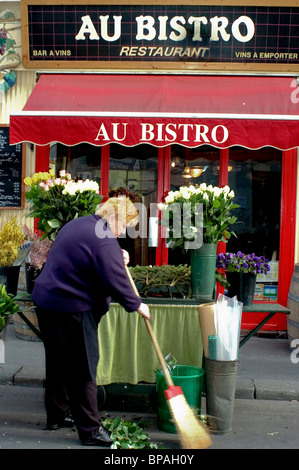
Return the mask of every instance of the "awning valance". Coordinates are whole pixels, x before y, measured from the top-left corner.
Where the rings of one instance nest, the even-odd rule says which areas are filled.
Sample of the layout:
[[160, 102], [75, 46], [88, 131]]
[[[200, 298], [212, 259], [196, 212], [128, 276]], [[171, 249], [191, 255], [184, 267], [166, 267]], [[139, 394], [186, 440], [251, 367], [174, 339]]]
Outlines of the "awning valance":
[[218, 148], [225, 148], [237, 145], [253, 149], [269, 146], [284, 150], [299, 147], [299, 92], [296, 79], [291, 77], [227, 76], [213, 76], [142, 74], [42, 74], [22, 111], [11, 113], [10, 122], [10, 144], [29, 142], [39, 145], [45, 145], [56, 141], [70, 146], [85, 142], [99, 146], [115, 143], [130, 146], [146, 143], [160, 147], [176, 143], [190, 148], [208, 144]]

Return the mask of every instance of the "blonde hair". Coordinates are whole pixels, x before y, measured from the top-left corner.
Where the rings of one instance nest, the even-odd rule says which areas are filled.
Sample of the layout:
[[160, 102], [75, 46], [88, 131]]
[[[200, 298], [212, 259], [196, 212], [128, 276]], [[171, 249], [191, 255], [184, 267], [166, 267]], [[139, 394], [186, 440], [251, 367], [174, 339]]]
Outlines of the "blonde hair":
[[136, 208], [130, 199], [124, 196], [110, 197], [106, 202], [102, 204], [96, 212], [99, 217], [107, 219], [109, 216], [114, 215], [118, 221], [121, 220], [126, 222], [127, 227], [134, 227], [138, 222], [138, 212]]

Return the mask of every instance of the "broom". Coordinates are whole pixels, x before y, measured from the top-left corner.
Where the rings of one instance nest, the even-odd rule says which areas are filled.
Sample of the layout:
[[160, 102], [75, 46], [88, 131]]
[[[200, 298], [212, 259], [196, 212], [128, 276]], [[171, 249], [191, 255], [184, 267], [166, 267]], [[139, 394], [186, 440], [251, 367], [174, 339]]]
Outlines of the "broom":
[[[199, 420], [189, 406], [184, 396], [180, 386], [175, 386], [156, 338], [149, 319], [144, 318], [149, 333], [161, 365], [168, 389], [164, 392], [173, 419], [179, 435], [182, 447], [186, 449], [203, 449], [209, 447], [212, 443], [209, 434], [203, 424]], [[137, 296], [140, 296], [128, 268], [125, 266], [128, 277], [133, 288]]]

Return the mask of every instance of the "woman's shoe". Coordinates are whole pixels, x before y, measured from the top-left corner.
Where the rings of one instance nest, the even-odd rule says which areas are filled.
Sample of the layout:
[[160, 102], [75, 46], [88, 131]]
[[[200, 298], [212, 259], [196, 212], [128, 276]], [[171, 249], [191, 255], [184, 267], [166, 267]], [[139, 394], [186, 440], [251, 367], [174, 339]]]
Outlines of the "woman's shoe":
[[111, 439], [111, 433], [107, 430], [101, 425], [100, 425], [96, 433], [87, 435], [85, 436], [81, 434], [80, 437], [82, 445], [89, 446], [98, 446], [109, 447], [113, 443], [113, 439]]
[[72, 414], [68, 414], [63, 420], [64, 421], [56, 422], [47, 422], [47, 429], [50, 430], [57, 430], [64, 427], [70, 428], [75, 426], [75, 424], [74, 420], [71, 415]]

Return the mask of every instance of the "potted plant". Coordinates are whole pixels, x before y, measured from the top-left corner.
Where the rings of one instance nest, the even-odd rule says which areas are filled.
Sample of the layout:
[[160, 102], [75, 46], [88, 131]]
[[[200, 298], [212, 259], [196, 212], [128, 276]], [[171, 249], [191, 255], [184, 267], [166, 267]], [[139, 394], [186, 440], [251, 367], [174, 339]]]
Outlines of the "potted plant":
[[75, 218], [82, 216], [93, 214], [103, 197], [99, 194], [99, 187], [97, 182], [90, 180], [81, 180], [75, 181], [70, 174], [62, 170], [56, 179], [53, 169], [48, 172], [42, 172], [36, 173], [31, 177], [26, 177], [23, 182], [30, 188], [24, 195], [31, 205], [30, 212], [26, 217], [33, 217], [38, 219], [37, 226], [42, 233], [41, 240], [47, 238], [52, 241], [54, 241], [58, 232], [66, 223]]
[[227, 242], [234, 232], [230, 230], [230, 225], [235, 223], [237, 218], [231, 212], [239, 206], [233, 202], [234, 192], [227, 186], [221, 188], [203, 183], [198, 186], [185, 186], [174, 192], [170, 191], [166, 197], [164, 203], [157, 205], [162, 212], [161, 224], [167, 227], [167, 242], [173, 248], [180, 247], [183, 251], [190, 250], [191, 260], [192, 296], [196, 298], [211, 299], [215, 284], [216, 252], [218, 241]]
[[8, 294], [5, 284], [0, 284], [0, 338], [4, 340], [6, 329], [7, 323], [10, 315], [12, 315], [18, 311], [19, 307], [16, 302], [19, 298], [19, 296], [15, 296], [12, 294]]
[[0, 283], [5, 284], [9, 293], [16, 295], [17, 291], [20, 267], [23, 261], [23, 255], [21, 249], [24, 239], [24, 234], [21, 225], [16, 223], [16, 218], [13, 217], [5, 223], [0, 231]]
[[141, 296], [143, 297], [178, 298], [187, 299], [191, 297], [191, 270], [189, 265], [181, 265], [175, 266], [171, 265], [155, 266], [137, 266], [139, 265], [129, 268], [132, 277]]
[[47, 238], [41, 239], [41, 234], [36, 231], [32, 230], [26, 225], [24, 225], [23, 230], [26, 237], [26, 241], [28, 242], [28, 249], [25, 266], [27, 293], [31, 294], [34, 286], [34, 282], [36, 278], [40, 273], [44, 265], [53, 242]]
[[228, 294], [231, 298], [236, 295], [241, 302], [245, 305], [251, 305], [253, 304], [256, 281], [256, 275], [260, 273], [266, 273], [270, 271], [269, 260], [262, 256], [258, 256], [253, 253], [249, 254], [245, 254], [240, 251], [233, 253], [230, 252], [217, 254], [216, 266], [217, 270], [224, 270], [228, 284]]

